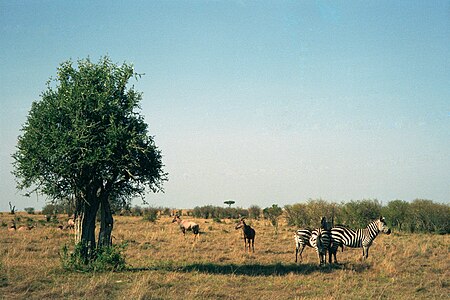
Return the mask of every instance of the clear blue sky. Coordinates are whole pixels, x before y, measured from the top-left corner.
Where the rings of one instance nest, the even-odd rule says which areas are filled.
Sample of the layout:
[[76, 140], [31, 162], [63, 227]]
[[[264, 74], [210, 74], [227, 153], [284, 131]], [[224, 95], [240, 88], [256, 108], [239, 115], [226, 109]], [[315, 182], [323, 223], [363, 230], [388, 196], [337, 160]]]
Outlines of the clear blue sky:
[[40, 209], [45, 203], [45, 197], [24, 198], [16, 189], [11, 164], [17, 138], [33, 101], [38, 100], [47, 80], [56, 73], [57, 66], [65, 60], [89, 57], [95, 61], [107, 54], [117, 63], [134, 63], [137, 72], [147, 74], [134, 85], [143, 93], [142, 111], [162, 152], [169, 177], [164, 194], [149, 194], [146, 199], [151, 205], [188, 208], [198, 205], [223, 205], [223, 201], [233, 199], [239, 207], [255, 204], [265, 207], [275, 203], [282, 205], [304, 201], [309, 198], [321, 198], [337, 202], [367, 198], [377, 198], [385, 203], [394, 199], [410, 200], [423, 198], [450, 203], [450, 1], [129, 1], [0, 1], [0, 211], [6, 211], [10, 200], [20, 209], [30, 206]]

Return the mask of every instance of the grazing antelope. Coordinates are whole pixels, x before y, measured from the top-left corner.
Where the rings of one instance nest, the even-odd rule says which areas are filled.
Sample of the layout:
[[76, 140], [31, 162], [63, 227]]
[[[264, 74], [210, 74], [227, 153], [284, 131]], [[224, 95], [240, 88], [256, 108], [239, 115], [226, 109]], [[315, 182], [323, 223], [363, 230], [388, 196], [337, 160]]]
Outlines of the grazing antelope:
[[199, 225], [194, 222], [185, 220], [181, 220], [181, 218], [177, 215], [175, 215], [174, 220], [173, 218], [172, 223], [177, 222], [180, 227], [181, 231], [182, 231], [184, 236], [186, 231], [192, 231], [194, 234], [194, 241], [198, 238], [199, 232]]
[[254, 248], [255, 230], [245, 223], [244, 218], [241, 218], [240, 221], [235, 227], [236, 230], [242, 228], [244, 241], [245, 252], [247, 252], [247, 242], [248, 244], [248, 252], [250, 252], [250, 245], [254, 254]]

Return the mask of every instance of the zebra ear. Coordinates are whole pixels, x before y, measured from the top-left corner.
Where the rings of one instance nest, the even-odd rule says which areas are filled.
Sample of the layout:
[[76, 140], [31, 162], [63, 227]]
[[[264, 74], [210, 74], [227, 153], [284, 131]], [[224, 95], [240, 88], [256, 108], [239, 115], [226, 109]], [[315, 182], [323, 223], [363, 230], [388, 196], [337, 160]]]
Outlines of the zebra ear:
[[385, 218], [381, 216], [380, 217], [380, 221], [385, 221]]

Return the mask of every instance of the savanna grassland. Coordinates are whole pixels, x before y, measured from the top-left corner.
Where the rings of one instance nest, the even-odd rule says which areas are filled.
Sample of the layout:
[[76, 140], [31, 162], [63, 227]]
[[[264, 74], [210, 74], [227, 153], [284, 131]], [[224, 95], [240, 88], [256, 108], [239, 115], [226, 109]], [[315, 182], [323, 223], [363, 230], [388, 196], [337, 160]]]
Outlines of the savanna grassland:
[[[11, 221], [11, 215], [3, 212], [0, 216], [0, 274], [0, 299], [217, 299], [424, 299], [450, 299], [450, 236], [394, 233], [389, 236], [380, 235], [371, 248], [368, 260], [364, 262], [359, 259], [363, 250], [346, 248], [343, 253], [338, 253], [339, 265], [318, 266], [315, 252], [310, 248], [305, 249], [302, 263], [295, 264], [294, 228], [280, 223], [277, 236], [269, 221], [247, 221], [256, 229], [255, 254], [244, 254], [242, 232], [234, 229], [235, 220], [224, 220], [220, 223], [203, 219], [195, 219], [201, 229], [200, 239], [193, 247], [193, 237], [190, 232], [184, 239], [176, 224], [171, 224], [171, 217], [163, 217], [154, 223], [145, 221], [140, 217], [116, 216], [113, 234], [115, 244], [127, 243], [125, 253], [128, 268], [122, 272], [88, 273], [69, 272], [63, 269], [60, 260], [61, 247], [66, 244], [73, 248], [73, 233], [69, 230], [57, 230], [56, 225], [44, 222], [44, 216], [20, 214], [21, 222], [35, 222], [36, 227], [30, 231], [10, 232], [5, 225]], [[68, 220], [63, 215], [60, 220]]]

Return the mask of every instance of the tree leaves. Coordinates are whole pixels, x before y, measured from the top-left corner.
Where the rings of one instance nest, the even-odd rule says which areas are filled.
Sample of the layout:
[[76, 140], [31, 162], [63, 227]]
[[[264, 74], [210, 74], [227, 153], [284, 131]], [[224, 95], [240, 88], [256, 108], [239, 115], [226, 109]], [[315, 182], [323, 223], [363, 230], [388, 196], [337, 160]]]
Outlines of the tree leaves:
[[167, 180], [167, 174], [163, 170], [161, 153], [148, 133], [148, 127], [138, 110], [142, 94], [127, 86], [129, 79], [137, 76], [132, 65], [124, 63], [121, 67], [115, 64], [107, 57], [103, 57], [98, 63], [93, 63], [89, 59], [79, 60], [76, 67], [71, 61], [64, 62], [58, 67], [56, 79], [49, 80], [40, 100], [33, 102], [27, 120], [22, 129], [23, 135], [19, 136], [17, 150], [13, 155], [14, 161], [14, 174], [18, 178], [18, 189], [27, 189], [37, 185], [39, 192], [47, 194], [51, 199], [62, 199], [77, 194], [99, 189], [117, 199], [128, 199], [144, 192], [146, 187], [155, 192], [161, 191], [163, 182]]

